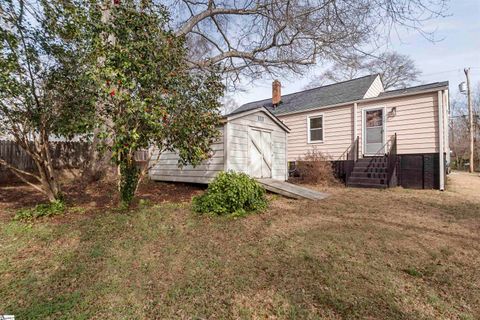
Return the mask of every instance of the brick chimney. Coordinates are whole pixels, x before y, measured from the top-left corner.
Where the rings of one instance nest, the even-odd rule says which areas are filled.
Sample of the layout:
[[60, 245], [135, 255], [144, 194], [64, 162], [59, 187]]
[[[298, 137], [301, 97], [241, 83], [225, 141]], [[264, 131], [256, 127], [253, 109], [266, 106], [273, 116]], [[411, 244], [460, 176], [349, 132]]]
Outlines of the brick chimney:
[[275, 107], [276, 106], [281, 102], [281, 85], [280, 81], [276, 80], [274, 80], [272, 84], [272, 103]]

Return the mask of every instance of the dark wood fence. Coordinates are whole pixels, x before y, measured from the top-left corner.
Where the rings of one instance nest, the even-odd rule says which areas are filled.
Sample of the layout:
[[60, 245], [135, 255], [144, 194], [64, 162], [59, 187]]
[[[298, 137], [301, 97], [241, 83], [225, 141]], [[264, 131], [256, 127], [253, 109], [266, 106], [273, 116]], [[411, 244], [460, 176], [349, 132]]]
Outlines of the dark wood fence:
[[[56, 169], [72, 169], [79, 168], [85, 160], [88, 154], [89, 144], [85, 142], [65, 142], [51, 142], [50, 146], [54, 167]], [[0, 158], [19, 169], [29, 172], [36, 172], [37, 169], [33, 160], [24, 150], [12, 141], [6, 140], [0, 140]], [[13, 178], [12, 174], [7, 167], [0, 165], [0, 181]]]

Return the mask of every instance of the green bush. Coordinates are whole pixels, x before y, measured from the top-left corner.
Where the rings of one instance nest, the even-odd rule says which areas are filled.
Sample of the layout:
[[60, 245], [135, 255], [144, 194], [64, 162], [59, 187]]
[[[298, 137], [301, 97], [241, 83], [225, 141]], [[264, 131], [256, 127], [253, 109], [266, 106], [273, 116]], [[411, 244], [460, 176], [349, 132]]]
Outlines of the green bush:
[[40, 204], [32, 208], [18, 210], [13, 220], [17, 220], [26, 221], [36, 219], [42, 217], [46, 217], [60, 214], [65, 211], [65, 205], [63, 201], [58, 200], [51, 203], [45, 204]]
[[254, 180], [244, 173], [226, 172], [221, 172], [210, 184], [206, 192], [202, 195], [193, 198], [193, 210], [200, 213], [212, 213], [220, 215], [232, 214], [238, 216], [251, 212], [258, 211], [266, 208], [268, 204], [265, 195], [265, 189]]

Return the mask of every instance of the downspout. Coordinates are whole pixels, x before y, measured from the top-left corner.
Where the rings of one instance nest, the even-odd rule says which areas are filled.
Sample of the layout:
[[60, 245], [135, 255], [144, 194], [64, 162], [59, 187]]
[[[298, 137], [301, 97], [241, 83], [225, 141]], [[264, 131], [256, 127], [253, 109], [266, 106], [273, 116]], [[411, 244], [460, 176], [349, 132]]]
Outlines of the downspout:
[[289, 177], [289, 168], [288, 151], [288, 132], [285, 131], [285, 159], [286, 165], [285, 163], [286, 170], [285, 177], [285, 181], [288, 181]]
[[443, 91], [438, 91], [438, 119], [439, 141], [439, 188], [442, 192], [445, 187], [445, 180], [444, 182], [445, 175], [444, 152], [444, 137], [443, 104]]
[[224, 171], [226, 172], [230, 169], [229, 162], [230, 155], [229, 150], [229, 124], [228, 117], [223, 127], [223, 131], [224, 157]]
[[451, 163], [450, 147], [449, 142], [450, 144], [450, 137], [449, 139], [450, 134], [449, 130], [450, 114], [449, 92], [449, 91], [448, 89], [443, 92], [445, 92], [444, 97], [444, 119], [445, 145], [446, 161], [449, 166]]
[[353, 106], [353, 128], [352, 143], [354, 143], [357, 136], [358, 136], [357, 129], [357, 103], [354, 103]]

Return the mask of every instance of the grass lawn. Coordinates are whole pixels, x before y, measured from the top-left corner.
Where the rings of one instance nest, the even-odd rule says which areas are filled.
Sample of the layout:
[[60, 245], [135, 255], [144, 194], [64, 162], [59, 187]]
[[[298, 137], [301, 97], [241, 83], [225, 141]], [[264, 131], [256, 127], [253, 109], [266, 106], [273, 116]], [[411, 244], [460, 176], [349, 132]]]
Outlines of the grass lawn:
[[333, 195], [320, 202], [298, 201], [275, 197], [266, 212], [237, 219], [206, 217], [192, 214], [189, 202], [168, 201], [158, 204], [145, 205], [128, 213], [107, 209], [84, 213], [77, 211], [60, 218], [48, 218], [31, 224], [11, 221], [14, 211], [5, 209], [0, 215], [0, 314], [13, 314], [19, 319], [255, 319], [480, 319], [480, 177], [455, 172], [450, 178], [448, 191], [390, 189], [378, 190], [336, 188], [324, 189]]

